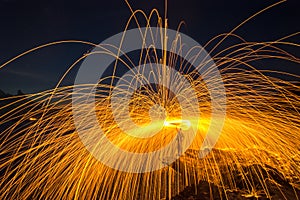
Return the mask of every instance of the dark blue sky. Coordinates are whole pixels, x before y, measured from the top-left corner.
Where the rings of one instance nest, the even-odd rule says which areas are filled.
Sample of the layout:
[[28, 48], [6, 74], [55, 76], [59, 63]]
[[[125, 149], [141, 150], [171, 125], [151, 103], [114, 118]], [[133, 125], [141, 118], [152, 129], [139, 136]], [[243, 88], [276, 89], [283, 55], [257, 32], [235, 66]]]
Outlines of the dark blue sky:
[[[130, 15], [130, 11], [123, 0], [111, 0], [107, 1], [93, 0], [80, 1], [46, 0], [0, 0], [0, 64], [27, 50], [42, 44], [54, 41], [72, 39], [89, 41], [99, 43], [108, 37], [122, 31]], [[169, 0], [168, 15], [170, 28], [176, 29], [178, 24], [182, 19], [187, 23], [183, 31], [203, 45], [211, 38], [221, 33], [228, 32], [245, 19], [256, 12], [278, 1], [270, 0], [266, 1], [258, 0], [213, 0], [209, 1], [195, 0], [174, 1]], [[31, 54], [20, 59], [0, 70], [0, 89], [10, 93], [16, 93], [17, 89], [22, 89], [26, 94], [52, 88], [67, 68], [91, 47], [77, 44], [65, 44], [47, 48]], [[300, 30], [300, 0], [289, 0], [258, 16], [240, 29], [236, 33], [250, 41], [268, 41], [277, 39]], [[148, 13], [154, 7], [158, 8], [162, 15], [164, 10], [164, 0], [150, 0], [146, 1], [136, 0], [129, 0], [134, 9], [143, 9]], [[282, 70], [298, 73], [300, 69], [295, 69], [296, 65], [291, 65]], [[289, 49], [295, 54], [299, 54], [299, 49]], [[292, 41], [299, 44], [299, 36]]]

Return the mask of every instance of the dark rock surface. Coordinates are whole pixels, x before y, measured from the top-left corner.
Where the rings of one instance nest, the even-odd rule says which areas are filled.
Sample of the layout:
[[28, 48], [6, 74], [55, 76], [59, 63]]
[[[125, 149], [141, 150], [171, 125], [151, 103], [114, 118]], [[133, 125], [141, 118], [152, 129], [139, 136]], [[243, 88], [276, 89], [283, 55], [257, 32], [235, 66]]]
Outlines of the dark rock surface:
[[[174, 200], [217, 200], [221, 199], [238, 200], [265, 200], [269, 199], [278, 200], [295, 200], [300, 199], [300, 190], [294, 187], [285, 179], [283, 175], [273, 168], [268, 166], [263, 168], [262, 166], [256, 164], [243, 167], [245, 172], [252, 170], [261, 171], [260, 177], [251, 176], [253, 183], [256, 187], [255, 191], [249, 191], [244, 184], [240, 173], [236, 172], [233, 173], [233, 176], [236, 182], [237, 186], [234, 190], [227, 189], [226, 184], [221, 188], [214, 184], [207, 181], [200, 181], [198, 184], [189, 186], [187, 187], [177, 195], [171, 198]], [[263, 178], [266, 186], [264, 189], [260, 184], [261, 178]], [[267, 189], [269, 195], [266, 194], [266, 187]]]

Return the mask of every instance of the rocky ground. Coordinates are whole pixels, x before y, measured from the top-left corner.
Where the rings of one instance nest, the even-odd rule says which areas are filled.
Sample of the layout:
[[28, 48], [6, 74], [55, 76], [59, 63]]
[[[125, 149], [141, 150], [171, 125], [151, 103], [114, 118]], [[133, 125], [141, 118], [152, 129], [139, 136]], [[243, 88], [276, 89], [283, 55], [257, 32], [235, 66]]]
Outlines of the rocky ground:
[[[293, 183], [278, 170], [276, 168], [266, 165], [263, 166], [259, 164], [250, 164], [244, 163], [240, 169], [231, 171], [231, 176], [236, 184], [236, 189], [230, 189], [229, 182], [224, 181], [222, 187], [215, 185], [214, 183], [203, 180], [196, 184], [189, 186], [185, 187], [180, 193], [172, 197], [172, 200], [216, 200], [220, 199], [239, 200], [265, 200], [269, 199], [278, 200], [295, 200], [300, 199], [299, 179]], [[250, 179], [252, 184], [256, 186], [254, 191], [250, 191], [244, 180], [246, 175]], [[244, 175], [240, 173], [242, 171], [246, 173]], [[254, 172], [259, 172], [256, 176]], [[219, 151], [219, 153], [225, 153], [220, 151]]]

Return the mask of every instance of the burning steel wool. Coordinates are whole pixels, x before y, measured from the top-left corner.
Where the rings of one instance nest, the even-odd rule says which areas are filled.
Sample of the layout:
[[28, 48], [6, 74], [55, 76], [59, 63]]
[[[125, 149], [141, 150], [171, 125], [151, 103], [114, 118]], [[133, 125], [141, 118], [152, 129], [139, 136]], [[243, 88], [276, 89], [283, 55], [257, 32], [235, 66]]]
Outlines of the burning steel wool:
[[[34, 94], [10, 97], [0, 99], [0, 124], [2, 128], [0, 138], [0, 199], [184, 199], [188, 192], [189, 198], [218, 199], [278, 198], [285, 199], [300, 199], [300, 92], [299, 75], [284, 73], [294, 81], [287, 81], [276, 77], [283, 72], [273, 71], [271, 65], [264, 70], [255, 68], [254, 61], [269, 59], [279, 59], [299, 64], [300, 59], [279, 47], [288, 46], [299, 48], [299, 44], [287, 42], [299, 32], [271, 42], [248, 42], [234, 34], [235, 30], [256, 15], [252, 16], [229, 33], [219, 35], [204, 46], [189, 46], [182, 33], [168, 30], [167, 19], [163, 19], [155, 8], [148, 16], [141, 10], [133, 11], [124, 32], [118, 35], [117, 44], [105, 42], [99, 45], [83, 41], [62, 41], [46, 44], [28, 51], [16, 57], [0, 66], [1, 69], [21, 57], [44, 48], [62, 43], [81, 43], [90, 45], [94, 50], [85, 54], [70, 67], [54, 89]], [[130, 22], [138, 19], [137, 15], [143, 15], [147, 22], [143, 29], [139, 23], [137, 29], [138, 36], [133, 37], [137, 43], [143, 45], [138, 48], [128, 48], [133, 43], [130, 39], [131, 30], [126, 30]], [[82, 67], [79, 71], [87, 81], [82, 81], [79, 77], [73, 86], [60, 86], [62, 81], [72, 68], [82, 62]], [[107, 77], [96, 71], [105, 68], [98, 60], [107, 58], [115, 60], [108, 63], [111, 74]], [[231, 38], [239, 39], [239, 43], [217, 51], [224, 40]], [[83, 67], [91, 62], [96, 64], [95, 73], [88, 73]], [[128, 49], [135, 53], [129, 54]]]

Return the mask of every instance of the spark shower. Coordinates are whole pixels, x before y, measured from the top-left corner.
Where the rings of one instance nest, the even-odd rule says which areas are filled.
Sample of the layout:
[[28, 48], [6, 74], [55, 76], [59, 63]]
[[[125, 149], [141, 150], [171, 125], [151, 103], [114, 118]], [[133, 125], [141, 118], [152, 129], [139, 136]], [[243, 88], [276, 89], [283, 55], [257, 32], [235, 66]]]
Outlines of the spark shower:
[[[282, 184], [274, 174], [275, 170], [293, 188], [292, 193], [294, 199], [299, 199], [300, 181], [300, 153], [299, 75], [286, 73], [273, 70], [271, 65], [263, 69], [256, 68], [255, 61], [270, 59], [278, 59], [299, 64], [300, 60], [282, 47], [286, 46], [299, 48], [299, 44], [289, 42], [298, 32], [271, 42], [248, 42], [234, 33], [241, 26], [262, 12], [282, 2], [279, 2], [255, 14], [228, 33], [218, 35], [202, 46], [186, 35], [180, 32], [181, 24], [176, 31], [167, 28], [167, 19], [160, 16], [156, 8], [148, 15], [140, 10], [133, 10], [126, 26], [125, 31], [106, 40], [99, 45], [84, 41], [69, 40], [50, 43], [31, 49], [2, 64], [0, 68], [8, 67], [8, 64], [23, 56], [47, 47], [64, 43], [78, 43], [90, 45], [94, 50], [85, 54], [67, 70], [54, 89], [26, 95], [8, 97], [0, 99], [0, 125], [6, 128], [0, 134], [0, 199], [169, 199], [174, 198], [187, 187], [191, 187], [197, 195], [197, 185], [207, 182], [211, 187], [206, 191], [210, 198], [230, 199], [231, 193], [243, 186], [242, 197], [261, 197], [272, 198], [272, 191], [275, 187], [285, 199], [289, 198], [282, 188]], [[61, 82], [76, 65], [80, 65], [74, 85], [61, 87]], [[234, 44], [219, 51], [217, 47], [230, 38], [239, 40]], [[136, 30], [127, 28], [132, 21], [136, 23]], [[278, 78], [278, 74], [290, 77], [291, 81]], [[139, 22], [141, 18], [146, 19], [145, 25]], [[215, 193], [213, 187], [217, 188]]]

